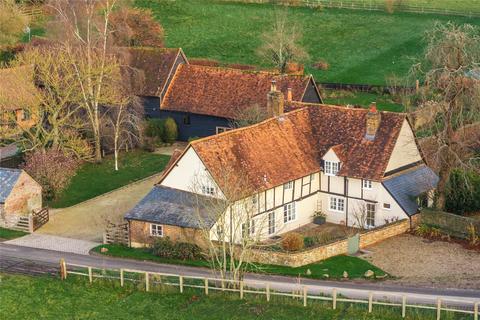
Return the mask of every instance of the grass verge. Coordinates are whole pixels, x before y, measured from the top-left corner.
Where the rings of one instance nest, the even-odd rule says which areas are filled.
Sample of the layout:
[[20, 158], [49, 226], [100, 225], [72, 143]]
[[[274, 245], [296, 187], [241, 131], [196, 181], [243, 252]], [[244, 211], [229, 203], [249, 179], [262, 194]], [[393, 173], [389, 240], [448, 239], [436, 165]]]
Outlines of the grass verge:
[[[151, 287], [151, 292], [144, 292], [140, 284], [137, 288], [128, 283], [122, 288], [117, 281], [104, 281], [95, 279], [93, 284], [89, 284], [87, 280], [72, 275], [65, 281], [47, 277], [34, 277], [1, 274], [0, 314], [7, 315], [9, 319], [83, 319], [173, 319], [177, 320], [188, 319], [208, 320], [225, 319], [289, 319], [316, 319], [320, 320], [335, 319], [356, 319], [389, 320], [402, 319], [400, 308], [381, 306], [374, 306], [372, 314], [367, 314], [367, 305], [338, 302], [336, 311], [332, 309], [331, 302], [309, 301], [307, 307], [303, 307], [301, 300], [284, 297], [273, 296], [268, 303], [263, 295], [246, 294], [244, 299], [239, 299], [238, 294], [215, 292], [211, 291], [207, 297], [200, 289], [186, 289], [182, 295], [177, 288], [162, 286]], [[434, 318], [434, 311], [419, 312], [412, 309], [407, 309], [407, 319], [421, 320]], [[442, 319], [460, 319], [449, 313], [442, 313]]]
[[0, 227], [0, 239], [10, 240], [13, 239], [21, 237], [27, 235], [28, 233], [21, 231], [9, 229], [4, 228]]
[[121, 154], [119, 161], [119, 171], [114, 171], [114, 160], [112, 156], [106, 157], [101, 164], [90, 163], [86, 163], [82, 165], [70, 182], [68, 187], [62, 192], [60, 196], [49, 204], [52, 208], [59, 208], [68, 207], [121, 187], [163, 171], [170, 158], [169, 156], [155, 154], [143, 151], [134, 151]]
[[[343, 272], [347, 271], [350, 279], [357, 279], [362, 278], [367, 270], [373, 270], [376, 276], [384, 277], [385, 272], [367, 261], [357, 257], [340, 255], [327, 259], [323, 261], [295, 268], [284, 266], [275, 265], [257, 264], [248, 271], [252, 272], [276, 275], [290, 276], [295, 277], [300, 276], [305, 278], [320, 279], [339, 279], [343, 278]], [[161, 263], [210, 268], [210, 263], [205, 260], [180, 260], [163, 258], [152, 254], [148, 248], [132, 248], [120, 245], [100, 245], [93, 249], [94, 252], [114, 257], [127, 258], [129, 259], [153, 261]], [[100, 248], [108, 248], [107, 252], [102, 253]]]

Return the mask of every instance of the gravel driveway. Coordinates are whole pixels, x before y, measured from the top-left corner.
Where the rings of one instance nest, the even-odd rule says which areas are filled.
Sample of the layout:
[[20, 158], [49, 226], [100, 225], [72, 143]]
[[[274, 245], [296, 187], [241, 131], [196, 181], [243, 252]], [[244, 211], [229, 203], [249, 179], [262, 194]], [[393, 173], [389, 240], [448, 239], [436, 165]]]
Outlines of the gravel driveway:
[[159, 174], [138, 182], [136, 182], [117, 190], [68, 208], [51, 210], [51, 214], [50, 221], [39, 229], [36, 233], [53, 235], [90, 241], [102, 242], [107, 218], [109, 221], [118, 221], [122, 220], [125, 213], [129, 210], [149, 192], [154, 184], [158, 182], [161, 174]]
[[448, 288], [480, 289], [480, 253], [470, 250], [464, 249], [461, 245], [439, 241], [433, 241], [407, 234], [391, 238], [366, 249], [372, 252], [364, 258], [385, 271], [399, 278], [398, 280], [389, 280], [399, 283], [416, 286], [426, 286]]

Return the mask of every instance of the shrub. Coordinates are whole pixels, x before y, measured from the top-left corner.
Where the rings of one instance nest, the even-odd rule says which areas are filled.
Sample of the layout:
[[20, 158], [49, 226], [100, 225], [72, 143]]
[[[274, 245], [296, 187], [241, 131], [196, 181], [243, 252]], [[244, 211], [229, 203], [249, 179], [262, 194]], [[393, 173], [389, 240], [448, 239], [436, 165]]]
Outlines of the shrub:
[[467, 172], [463, 172], [460, 170], [454, 170], [450, 176], [450, 177], [447, 189], [446, 204], [446, 211], [461, 215], [466, 213], [475, 212], [480, 210], [480, 176], [474, 172], [471, 171]]
[[165, 120], [161, 119], [148, 119], [147, 122], [145, 129], [145, 135], [148, 137], [153, 138], [157, 138], [161, 139], [164, 135], [165, 131]]
[[37, 150], [27, 155], [23, 169], [39, 183], [42, 187], [42, 191], [44, 198], [50, 200], [55, 198], [62, 191], [67, 187], [71, 179], [75, 174], [78, 168], [79, 161], [72, 156], [65, 153], [59, 150], [53, 149], [49, 149], [45, 150]]
[[297, 251], [303, 249], [304, 245], [304, 239], [302, 235], [298, 233], [292, 232], [290, 232], [285, 235], [282, 239], [281, 244], [283, 249], [287, 251]]
[[317, 243], [317, 239], [314, 237], [305, 237], [304, 240], [304, 246], [305, 248], [309, 248], [315, 246]]
[[329, 69], [329, 65], [328, 62], [327, 62], [323, 60], [320, 60], [315, 63], [314, 63], [313, 67], [318, 70], [327, 70]]
[[173, 118], [170, 117], [165, 120], [163, 140], [168, 143], [172, 143], [176, 141], [178, 137], [178, 130], [177, 125]]
[[202, 258], [202, 253], [200, 247], [194, 244], [182, 242], [172, 242], [169, 237], [165, 237], [156, 239], [153, 245], [152, 249], [152, 253], [160, 257], [166, 258], [186, 260], [196, 260]]

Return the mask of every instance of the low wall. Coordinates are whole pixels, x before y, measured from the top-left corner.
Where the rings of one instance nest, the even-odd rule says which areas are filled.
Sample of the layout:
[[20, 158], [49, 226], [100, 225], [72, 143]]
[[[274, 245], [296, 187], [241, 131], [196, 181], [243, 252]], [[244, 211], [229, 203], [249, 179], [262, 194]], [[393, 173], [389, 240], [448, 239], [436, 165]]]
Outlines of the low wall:
[[468, 236], [468, 232], [467, 228], [472, 224], [478, 232], [480, 229], [480, 220], [453, 214], [441, 211], [438, 211], [430, 209], [423, 209], [421, 215], [420, 222], [431, 226], [439, 228], [456, 237], [465, 238]]
[[[293, 267], [298, 267], [326, 259], [338, 255], [348, 253], [348, 240], [341, 240], [325, 245], [298, 252], [277, 252], [265, 250], [253, 250], [250, 260], [259, 263], [268, 264], [283, 265]], [[374, 244], [394, 236], [404, 233], [410, 229], [410, 221], [406, 219], [372, 230], [368, 231], [360, 235], [360, 249]]]

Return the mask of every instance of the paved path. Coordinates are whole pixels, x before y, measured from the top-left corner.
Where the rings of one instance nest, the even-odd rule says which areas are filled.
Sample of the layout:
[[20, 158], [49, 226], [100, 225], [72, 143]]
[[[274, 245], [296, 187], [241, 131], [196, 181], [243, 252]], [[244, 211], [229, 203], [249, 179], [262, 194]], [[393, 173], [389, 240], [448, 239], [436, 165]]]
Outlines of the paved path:
[[51, 214], [50, 221], [39, 229], [36, 233], [53, 235], [90, 241], [101, 242], [103, 239], [103, 235], [107, 219], [116, 222], [122, 220], [125, 213], [129, 210], [149, 192], [155, 183], [157, 183], [161, 174], [158, 174], [154, 176], [137, 183], [133, 183], [128, 186], [68, 208], [51, 210]]
[[[443, 289], [407, 287], [391, 285], [385, 285], [381, 283], [350, 282], [301, 279], [299, 283], [297, 278], [290, 277], [249, 274], [245, 277], [247, 281], [256, 281], [269, 282], [274, 290], [290, 292], [294, 289], [298, 289], [299, 284], [308, 286], [309, 293], [317, 294], [322, 293], [331, 294], [333, 288], [337, 288], [339, 294], [352, 298], [367, 299], [371, 291], [376, 291], [375, 300], [399, 301], [403, 294], [407, 294], [409, 303], [428, 303], [434, 305], [439, 297], [451, 306], [456, 305], [472, 310], [474, 302], [480, 302], [480, 290]], [[3, 271], [8, 271], [8, 266], [17, 265], [19, 261], [27, 261], [23, 264], [43, 264], [54, 267], [62, 257], [69, 263], [85, 265], [99, 268], [114, 269], [133, 269], [154, 272], [177, 274], [186, 276], [213, 277], [211, 270], [184, 266], [161, 264], [144, 261], [139, 261], [101, 256], [90, 256], [21, 247], [5, 243], [0, 243], [0, 259], [6, 267]]]
[[32, 248], [45, 249], [64, 252], [73, 253], [83, 255], [88, 255], [90, 250], [95, 247], [101, 243], [89, 241], [55, 236], [49, 235], [38, 234], [34, 233], [15, 239], [5, 242], [5, 243], [13, 245]]

